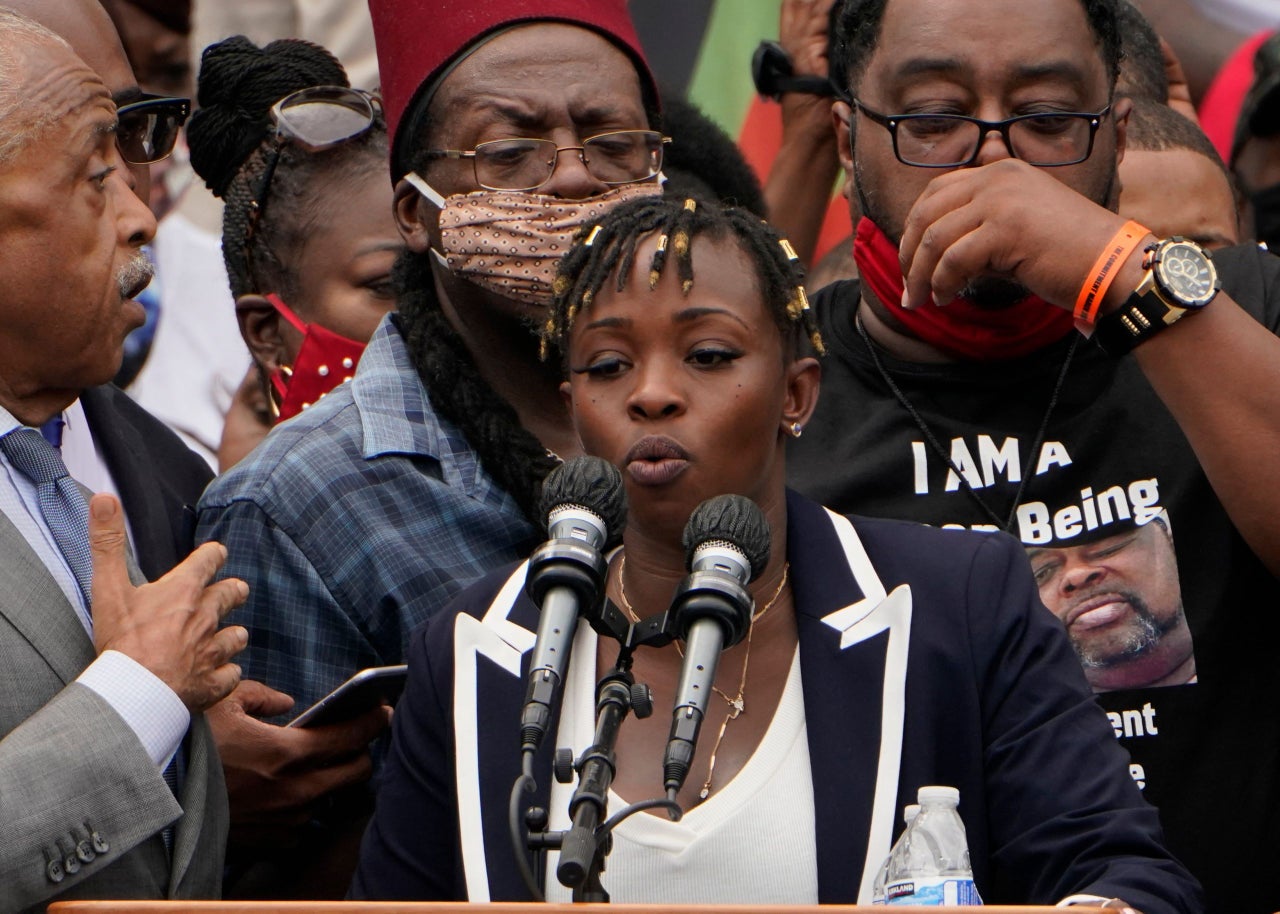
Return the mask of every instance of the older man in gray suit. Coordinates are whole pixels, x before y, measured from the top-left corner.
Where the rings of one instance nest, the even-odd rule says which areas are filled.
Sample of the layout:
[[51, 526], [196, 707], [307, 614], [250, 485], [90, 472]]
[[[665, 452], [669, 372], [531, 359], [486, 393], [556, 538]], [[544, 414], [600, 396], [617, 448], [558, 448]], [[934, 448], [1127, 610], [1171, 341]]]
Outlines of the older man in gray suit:
[[125, 522], [118, 502], [111, 496], [84, 497], [62, 468], [61, 457], [35, 430], [85, 389], [110, 379], [120, 362], [124, 335], [143, 320], [142, 309], [129, 299], [150, 276], [138, 249], [154, 235], [154, 218], [134, 193], [114, 141], [115, 108], [105, 87], [60, 38], [26, 18], [0, 9], [0, 910], [22, 909], [66, 897], [209, 897], [217, 894], [228, 815], [221, 771], [202, 711], [229, 693], [240, 677], [230, 660], [246, 643], [243, 628], [217, 629], [220, 618], [244, 599], [248, 588], [235, 579], [209, 585], [225, 554], [219, 545], [204, 546], [156, 584], [134, 586], [142, 578], [126, 555]]

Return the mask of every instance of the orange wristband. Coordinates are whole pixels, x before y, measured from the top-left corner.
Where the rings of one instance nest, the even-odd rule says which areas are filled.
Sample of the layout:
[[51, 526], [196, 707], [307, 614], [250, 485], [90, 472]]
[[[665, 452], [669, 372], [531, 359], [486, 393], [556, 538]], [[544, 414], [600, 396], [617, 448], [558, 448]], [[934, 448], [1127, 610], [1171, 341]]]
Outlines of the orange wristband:
[[1114, 277], [1113, 269], [1124, 262], [1144, 237], [1149, 234], [1149, 230], [1131, 219], [1113, 237], [1095, 262], [1087, 280], [1081, 288], [1074, 307], [1073, 316], [1093, 324], [1101, 303]]

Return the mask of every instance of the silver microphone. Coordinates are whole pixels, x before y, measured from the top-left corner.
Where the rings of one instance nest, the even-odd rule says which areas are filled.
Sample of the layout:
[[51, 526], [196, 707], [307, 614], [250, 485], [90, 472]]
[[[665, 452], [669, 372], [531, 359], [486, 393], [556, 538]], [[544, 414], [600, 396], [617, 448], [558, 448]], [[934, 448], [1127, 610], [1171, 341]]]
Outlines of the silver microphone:
[[771, 537], [768, 522], [760, 508], [742, 495], [721, 495], [702, 503], [692, 514], [683, 535], [689, 574], [677, 589], [672, 606], [677, 634], [685, 641], [684, 659], [676, 693], [671, 730], [664, 758], [664, 785], [671, 798], [681, 789], [691, 765], [701, 724], [711, 697], [721, 651], [740, 642], [749, 629], [754, 603], [746, 585], [763, 571], [769, 560]]
[[541, 504], [550, 538], [530, 556], [525, 585], [526, 592], [541, 608], [522, 715], [521, 740], [523, 750], [536, 750], [546, 733], [568, 663], [579, 614], [602, 600], [606, 563], [601, 552], [620, 541], [626, 518], [626, 503], [621, 476], [614, 466], [597, 457], [578, 457], [556, 468], [544, 481]]

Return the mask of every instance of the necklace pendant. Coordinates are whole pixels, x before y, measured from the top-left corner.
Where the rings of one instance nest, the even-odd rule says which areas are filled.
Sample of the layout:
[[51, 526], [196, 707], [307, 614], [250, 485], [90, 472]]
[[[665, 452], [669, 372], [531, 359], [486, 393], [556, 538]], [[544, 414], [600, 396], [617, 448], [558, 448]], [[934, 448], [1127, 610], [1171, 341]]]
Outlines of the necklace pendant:
[[745, 712], [745, 702], [743, 696], [729, 700], [729, 704], [732, 710], [730, 712], [730, 719], [736, 719], [740, 714]]
[[709, 794], [710, 787], [709, 783], [702, 788], [699, 794], [699, 800], [706, 800]]

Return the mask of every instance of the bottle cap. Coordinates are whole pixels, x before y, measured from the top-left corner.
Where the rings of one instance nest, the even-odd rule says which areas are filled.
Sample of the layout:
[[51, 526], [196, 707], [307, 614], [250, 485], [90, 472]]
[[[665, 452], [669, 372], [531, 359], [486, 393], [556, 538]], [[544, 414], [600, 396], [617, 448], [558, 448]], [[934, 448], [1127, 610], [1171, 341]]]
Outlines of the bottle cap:
[[918, 800], [921, 805], [930, 804], [940, 804], [954, 806], [958, 806], [959, 800], [959, 792], [957, 788], [946, 786], [923, 786], [918, 789]]

